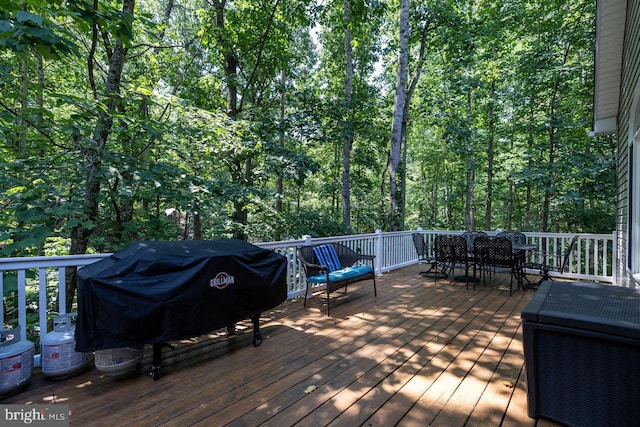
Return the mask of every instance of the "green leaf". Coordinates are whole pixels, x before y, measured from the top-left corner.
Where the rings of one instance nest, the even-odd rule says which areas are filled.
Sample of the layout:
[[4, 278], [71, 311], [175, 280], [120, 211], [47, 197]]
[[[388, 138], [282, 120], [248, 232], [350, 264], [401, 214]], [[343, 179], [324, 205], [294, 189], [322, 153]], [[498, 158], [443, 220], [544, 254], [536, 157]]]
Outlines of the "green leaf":
[[18, 194], [23, 193], [28, 189], [24, 186], [17, 186], [15, 187], [9, 188], [6, 192], [7, 196], [12, 196]]
[[8, 32], [11, 30], [12, 26], [9, 20], [0, 20], [0, 33], [7, 32]]
[[6, 297], [10, 296], [12, 292], [17, 292], [17, 274], [14, 272], [5, 272], [3, 278], [3, 296]]
[[32, 14], [28, 12], [22, 11], [20, 11], [16, 13], [16, 18], [18, 22], [27, 24], [29, 23], [34, 24], [40, 27], [43, 23], [42, 17], [39, 15]]
[[49, 60], [60, 59], [60, 57], [50, 46], [39, 44], [38, 44], [34, 46], [34, 48], [44, 59]]

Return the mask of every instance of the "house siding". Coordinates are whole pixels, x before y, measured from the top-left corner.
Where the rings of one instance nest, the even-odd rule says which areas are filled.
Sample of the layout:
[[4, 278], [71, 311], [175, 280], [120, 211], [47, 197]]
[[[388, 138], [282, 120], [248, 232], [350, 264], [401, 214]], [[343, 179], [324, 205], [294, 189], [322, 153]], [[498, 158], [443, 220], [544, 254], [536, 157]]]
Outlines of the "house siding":
[[[629, 149], [630, 131], [629, 127], [632, 104], [637, 92], [636, 86], [640, 83], [640, 1], [627, 1], [626, 27], [621, 80], [622, 80], [618, 124], [618, 152], [617, 175], [617, 222], [616, 229], [618, 238], [617, 247], [617, 273], [618, 283], [625, 286], [637, 286], [630, 275], [627, 267], [628, 263], [628, 213], [629, 163]], [[640, 197], [640, 192], [635, 188], [634, 197]]]

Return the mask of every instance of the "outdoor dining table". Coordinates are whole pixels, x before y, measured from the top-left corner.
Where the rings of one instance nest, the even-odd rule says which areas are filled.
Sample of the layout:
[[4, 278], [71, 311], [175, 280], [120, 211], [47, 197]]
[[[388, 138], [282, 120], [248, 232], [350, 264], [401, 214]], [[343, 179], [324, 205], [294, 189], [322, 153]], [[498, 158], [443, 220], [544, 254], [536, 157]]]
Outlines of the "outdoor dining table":
[[[537, 245], [535, 244], [512, 243], [512, 250], [514, 255], [522, 253], [522, 265], [519, 266], [518, 271], [519, 277], [525, 280], [518, 280], [518, 285], [519, 287], [521, 282], [524, 289], [533, 289], [533, 286], [528, 285], [531, 283], [526, 276], [524, 269], [524, 261], [527, 257], [527, 252], [533, 250], [537, 250]], [[468, 249], [468, 257], [464, 275], [459, 275], [454, 277], [454, 280], [459, 281], [470, 282], [479, 281], [475, 274], [475, 263], [473, 246]], [[469, 275], [469, 264], [473, 264], [474, 270], [473, 275]]]
[[512, 245], [512, 249], [514, 252], [519, 251], [526, 251], [538, 249], [536, 244], [523, 244], [515, 243], [513, 244]]

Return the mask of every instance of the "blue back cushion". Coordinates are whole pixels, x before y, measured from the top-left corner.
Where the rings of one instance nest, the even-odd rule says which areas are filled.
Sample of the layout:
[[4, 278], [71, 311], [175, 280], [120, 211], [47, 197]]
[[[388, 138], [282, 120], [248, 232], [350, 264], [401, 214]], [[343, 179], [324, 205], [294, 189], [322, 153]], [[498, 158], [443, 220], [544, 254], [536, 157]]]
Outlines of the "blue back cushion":
[[318, 246], [313, 248], [314, 254], [315, 254], [319, 264], [323, 265], [328, 267], [329, 271], [333, 271], [338, 270], [341, 268], [340, 262], [334, 248], [332, 244]]

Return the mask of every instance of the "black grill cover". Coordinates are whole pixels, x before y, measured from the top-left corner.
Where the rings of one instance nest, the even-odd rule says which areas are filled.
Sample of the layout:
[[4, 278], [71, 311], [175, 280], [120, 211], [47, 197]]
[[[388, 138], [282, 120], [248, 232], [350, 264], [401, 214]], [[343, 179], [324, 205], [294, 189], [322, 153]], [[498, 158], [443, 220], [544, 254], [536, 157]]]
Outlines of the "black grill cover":
[[145, 343], [161, 343], [198, 336], [252, 317], [277, 306], [287, 299], [286, 270], [286, 258], [270, 250], [264, 249], [240, 240], [223, 239], [206, 241], [141, 241], [133, 243], [105, 259], [78, 269], [78, 316], [75, 333], [76, 351], [86, 352], [121, 347], [139, 347]]

